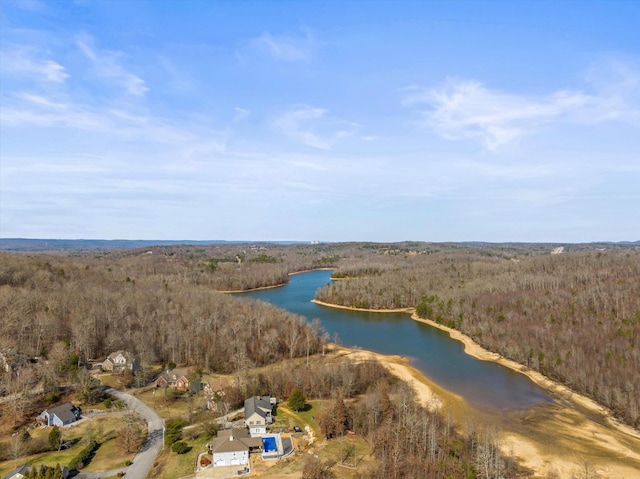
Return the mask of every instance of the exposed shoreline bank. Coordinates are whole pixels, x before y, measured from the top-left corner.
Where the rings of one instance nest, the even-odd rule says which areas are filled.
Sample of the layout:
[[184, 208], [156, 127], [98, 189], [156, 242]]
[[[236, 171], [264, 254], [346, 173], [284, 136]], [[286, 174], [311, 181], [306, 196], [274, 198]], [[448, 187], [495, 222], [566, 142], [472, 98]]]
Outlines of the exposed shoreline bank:
[[388, 313], [406, 313], [411, 314], [411, 319], [434, 327], [448, 333], [450, 337], [463, 343], [465, 353], [483, 361], [492, 361], [510, 369], [525, 375], [542, 388], [552, 393], [579, 403], [582, 406], [608, 418], [612, 426], [619, 428], [624, 432], [640, 440], [640, 432], [631, 427], [616, 420], [609, 409], [590, 398], [577, 392], [562, 384], [545, 376], [541, 373], [522, 364], [504, 357], [498, 353], [485, 349], [477, 343], [469, 336], [460, 331], [440, 324], [435, 321], [418, 317], [414, 308], [380, 309], [371, 309], [351, 307], [333, 304], [313, 299], [312, 302], [327, 307], [356, 311]]
[[612, 427], [616, 427], [623, 432], [636, 438], [640, 439], [640, 432], [631, 427], [616, 420], [612, 413], [609, 409], [590, 398], [577, 392], [562, 384], [545, 376], [541, 373], [515, 361], [506, 358], [499, 354], [483, 348], [470, 337], [459, 331], [440, 324], [432, 320], [420, 318], [413, 312], [410, 319], [424, 323], [449, 333], [450, 337], [463, 343], [465, 353], [483, 361], [493, 361], [517, 372], [524, 374], [540, 387], [554, 394], [576, 403], [587, 409], [606, 417]]
[[364, 350], [341, 348], [357, 359], [374, 359], [381, 362], [392, 374], [408, 382], [414, 388], [422, 405], [451, 411], [461, 424], [470, 417], [487, 427], [497, 427], [500, 431], [503, 452], [517, 458], [523, 466], [535, 471], [536, 477], [545, 477], [548, 473], [557, 474], [561, 477], [570, 477], [587, 464], [611, 479], [625, 479], [640, 476], [640, 432], [617, 421], [608, 409], [589, 398], [573, 391], [569, 388], [498, 354], [484, 349], [471, 338], [458, 331], [418, 317], [414, 309], [378, 310], [347, 307], [311, 300], [316, 303], [328, 307], [358, 311], [377, 312], [403, 312], [411, 314], [411, 318], [447, 332], [451, 338], [462, 342], [466, 353], [480, 360], [493, 361], [515, 371], [526, 375], [555, 398], [553, 402], [518, 411], [503, 412], [497, 411], [492, 412], [478, 409], [463, 398], [441, 387], [411, 365], [408, 359], [400, 356], [388, 356]]
[[257, 291], [282, 287], [287, 285], [288, 283], [286, 282], [284, 283], [256, 288], [241, 290], [216, 290], [217, 292], [225, 294], [235, 294], [252, 292]]
[[358, 308], [333, 304], [314, 299], [312, 299], [311, 302], [324, 306], [338, 309], [342, 309], [354, 311], [370, 312], [389, 313], [412, 313], [414, 310], [414, 308], [408, 308], [386, 309], [374, 309]]

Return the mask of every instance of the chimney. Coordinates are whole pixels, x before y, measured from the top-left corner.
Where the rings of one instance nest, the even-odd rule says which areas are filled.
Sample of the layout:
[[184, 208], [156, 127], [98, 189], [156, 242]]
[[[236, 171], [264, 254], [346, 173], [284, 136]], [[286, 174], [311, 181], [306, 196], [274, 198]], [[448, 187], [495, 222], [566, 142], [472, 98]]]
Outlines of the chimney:
[[230, 441], [233, 441], [234, 439], [233, 435], [232, 435], [229, 437]]

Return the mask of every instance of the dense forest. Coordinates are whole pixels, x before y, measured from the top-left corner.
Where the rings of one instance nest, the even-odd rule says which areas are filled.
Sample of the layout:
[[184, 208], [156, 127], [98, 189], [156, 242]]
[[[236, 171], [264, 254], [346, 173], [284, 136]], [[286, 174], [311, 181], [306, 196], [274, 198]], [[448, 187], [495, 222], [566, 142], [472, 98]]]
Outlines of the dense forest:
[[[0, 347], [2, 394], [22, 399], [8, 403], [13, 405], [12, 416], [19, 420], [19, 409], [29, 408], [27, 391], [39, 385], [47, 392], [56, 392], [59, 386], [81, 380], [82, 365], [92, 360], [101, 360], [113, 351], [125, 349], [138, 355], [146, 367], [155, 364], [184, 364], [210, 372], [233, 373], [295, 357], [313, 354], [321, 350], [326, 335], [317, 322], [309, 323], [303, 318], [261, 302], [242, 299], [215, 291], [217, 273], [187, 257], [178, 259], [170, 255], [129, 252], [98, 257], [88, 256], [28, 256], [0, 254]], [[262, 271], [263, 263], [247, 263], [246, 271]]]
[[429, 254], [416, 254], [412, 252], [385, 253], [343, 261], [334, 276], [345, 279], [326, 286], [317, 293], [316, 298], [324, 302], [360, 308], [381, 309], [416, 307], [418, 315], [459, 330], [471, 337], [483, 346], [555, 379], [611, 408], [617, 417], [636, 428], [640, 427], [640, 252], [633, 248], [602, 251], [523, 255], [499, 249], [482, 250], [470, 248]]
[[4, 387], [14, 391], [38, 380], [59, 380], [70, 368], [60, 364], [103, 358], [116, 349], [132, 350], [147, 364], [189, 364], [207, 371], [232, 372], [318, 352], [327, 338], [320, 325], [262, 303], [218, 293], [285, 284], [288, 273], [323, 267], [334, 267], [337, 280], [318, 291], [317, 299], [330, 303], [369, 309], [416, 308], [420, 315], [465, 332], [483, 346], [537, 370], [610, 407], [623, 421], [640, 428], [640, 253], [635, 245], [566, 245], [562, 254], [550, 254], [558, 245], [405, 243], [399, 244], [349, 243], [317, 245], [238, 244], [146, 247], [142, 249], [48, 254], [0, 253], [0, 350], [7, 361], [38, 357], [51, 359], [40, 363], [34, 378], [22, 374], [20, 381], [3, 381]]
[[[459, 431], [448, 417], [419, 406], [410, 387], [392, 378], [379, 363], [339, 361], [324, 363], [299, 361], [295, 367], [262, 370], [260, 374], [247, 374], [251, 368], [321, 352], [327, 337], [320, 324], [256, 301], [217, 292], [285, 283], [288, 272], [336, 265], [359, 255], [362, 249], [351, 244], [330, 247], [282, 246], [248, 248], [240, 246], [210, 247], [160, 247], [144, 250], [52, 255], [0, 254], [0, 348], [5, 362], [27, 357], [31, 368], [15, 363], [5, 375], [3, 394], [16, 394], [17, 401], [7, 401], [5, 411], [17, 418], [28, 408], [26, 391], [38, 385], [54, 392], [61, 383], [76, 382], [82, 392], [83, 382], [91, 382], [82, 365], [122, 348], [139, 354], [144, 364], [185, 364], [211, 372], [231, 373], [239, 379], [225, 387], [225, 401], [240, 405], [245, 397], [256, 394], [273, 394], [285, 398], [297, 387], [309, 398], [319, 398], [331, 405], [318, 415], [324, 434], [337, 440], [349, 429], [368, 440], [380, 465], [373, 470], [360, 471], [361, 477], [433, 478], [515, 476], [516, 463], [499, 452], [496, 437], [489, 431]], [[307, 468], [323, 476], [329, 465], [310, 461]]]

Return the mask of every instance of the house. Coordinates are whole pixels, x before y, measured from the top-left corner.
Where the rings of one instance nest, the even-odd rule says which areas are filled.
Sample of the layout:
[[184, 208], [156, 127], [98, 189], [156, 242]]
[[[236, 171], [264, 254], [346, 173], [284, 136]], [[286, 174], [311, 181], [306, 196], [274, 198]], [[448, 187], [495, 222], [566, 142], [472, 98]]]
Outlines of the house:
[[110, 371], [112, 372], [117, 371], [130, 370], [135, 374], [140, 368], [140, 363], [137, 357], [127, 351], [120, 350], [110, 354], [102, 363], [102, 369], [105, 371]]
[[[43, 468], [46, 472], [50, 469], [55, 472], [55, 468], [50, 466], [34, 466], [24, 465], [10, 472], [4, 476], [4, 479], [29, 479], [32, 467], [38, 472]], [[60, 467], [61, 475], [59, 478], [63, 479], [67, 479], [69, 475], [69, 469], [65, 466]]]
[[241, 465], [249, 464], [249, 454], [255, 450], [259, 450], [262, 446], [261, 439], [250, 437], [248, 431], [245, 429], [232, 428], [234, 429], [223, 430], [219, 431], [216, 439], [206, 446], [212, 455], [212, 463], [213, 467]]
[[156, 379], [155, 384], [156, 387], [169, 388], [181, 391], [187, 391], [192, 394], [202, 389], [202, 384], [198, 374], [183, 368], [168, 370], [164, 372]]
[[273, 423], [273, 409], [276, 403], [276, 398], [265, 396], [255, 396], [245, 400], [244, 410], [245, 424], [250, 430], [251, 437], [254, 437], [266, 434], [266, 426]]
[[69, 403], [68, 403], [43, 411], [36, 419], [37, 423], [43, 426], [64, 426], [76, 421], [80, 418], [80, 409]]

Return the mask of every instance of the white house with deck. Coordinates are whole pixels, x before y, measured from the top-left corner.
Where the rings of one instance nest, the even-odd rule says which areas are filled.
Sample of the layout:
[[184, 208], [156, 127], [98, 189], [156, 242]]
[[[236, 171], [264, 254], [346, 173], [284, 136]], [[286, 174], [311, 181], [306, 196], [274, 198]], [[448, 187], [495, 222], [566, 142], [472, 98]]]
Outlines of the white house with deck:
[[255, 396], [245, 400], [244, 412], [245, 418], [245, 424], [250, 430], [251, 437], [258, 437], [267, 433], [267, 425], [271, 425], [273, 422], [273, 410], [276, 404], [276, 400], [274, 397], [262, 396]]

